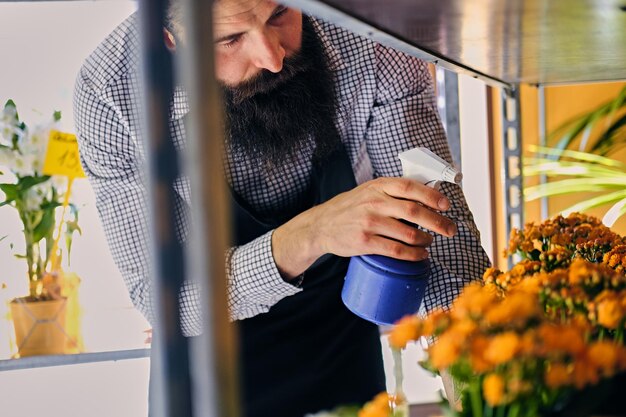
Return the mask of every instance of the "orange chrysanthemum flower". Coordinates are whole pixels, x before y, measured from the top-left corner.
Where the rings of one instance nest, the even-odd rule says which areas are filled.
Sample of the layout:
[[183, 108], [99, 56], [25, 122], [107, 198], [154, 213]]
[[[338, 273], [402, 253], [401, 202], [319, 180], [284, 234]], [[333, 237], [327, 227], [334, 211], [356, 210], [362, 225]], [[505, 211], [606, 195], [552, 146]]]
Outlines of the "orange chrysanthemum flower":
[[389, 342], [391, 346], [397, 349], [405, 348], [408, 342], [417, 340], [421, 335], [422, 322], [416, 315], [410, 315], [402, 318], [395, 324], [389, 336]]
[[491, 339], [487, 348], [484, 356], [486, 360], [495, 365], [501, 364], [510, 361], [517, 353], [520, 347], [520, 339], [518, 335], [511, 331], [502, 333], [495, 336]]
[[548, 387], [553, 388], [557, 388], [568, 385], [572, 382], [572, 377], [566, 365], [562, 363], [552, 363], [548, 368], [545, 375], [545, 381]]
[[504, 394], [505, 384], [503, 379], [500, 375], [496, 374], [490, 374], [483, 380], [483, 392], [485, 399], [492, 407], [500, 405], [504, 402]]
[[385, 392], [379, 394], [371, 401], [365, 404], [362, 409], [358, 413], [358, 417], [390, 417], [392, 411], [390, 407], [390, 400], [389, 395]]

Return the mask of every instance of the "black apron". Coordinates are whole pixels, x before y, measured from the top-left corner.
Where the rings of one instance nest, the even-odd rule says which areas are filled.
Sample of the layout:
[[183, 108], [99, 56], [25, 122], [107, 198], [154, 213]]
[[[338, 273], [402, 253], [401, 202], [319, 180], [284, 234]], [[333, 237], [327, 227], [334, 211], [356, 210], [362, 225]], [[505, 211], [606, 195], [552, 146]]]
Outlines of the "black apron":
[[[305, 272], [301, 293], [280, 300], [266, 313], [239, 321], [241, 382], [244, 417], [302, 417], [306, 414], [330, 409], [341, 404], [363, 404], [385, 389], [385, 380], [378, 327], [352, 314], [342, 303], [341, 292], [349, 259], [325, 254]], [[311, 184], [304, 206], [292, 213], [273, 215], [271, 219], [261, 218], [240, 198], [231, 192], [233, 213], [235, 245], [242, 245], [277, 227], [297, 214], [356, 186], [353, 171], [345, 150], [342, 146], [326, 159], [313, 164]]]

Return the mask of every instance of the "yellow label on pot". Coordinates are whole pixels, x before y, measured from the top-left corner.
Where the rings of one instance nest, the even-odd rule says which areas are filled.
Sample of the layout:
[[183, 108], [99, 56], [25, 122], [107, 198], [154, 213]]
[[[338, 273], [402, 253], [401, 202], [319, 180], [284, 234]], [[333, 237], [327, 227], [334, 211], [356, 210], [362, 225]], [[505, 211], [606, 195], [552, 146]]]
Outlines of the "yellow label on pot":
[[79, 158], [79, 151], [76, 136], [74, 135], [53, 130], [50, 134], [46, 155], [42, 172], [46, 175], [62, 175], [74, 178], [81, 178], [85, 177]]

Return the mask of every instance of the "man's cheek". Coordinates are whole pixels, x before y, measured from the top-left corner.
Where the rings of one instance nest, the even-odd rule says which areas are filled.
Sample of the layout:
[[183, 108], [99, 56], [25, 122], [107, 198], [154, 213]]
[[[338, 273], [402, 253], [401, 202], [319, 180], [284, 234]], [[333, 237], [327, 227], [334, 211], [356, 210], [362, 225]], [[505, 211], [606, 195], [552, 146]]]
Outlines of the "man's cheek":
[[238, 77], [240, 77], [238, 66], [236, 65], [236, 61], [233, 61], [230, 57], [225, 57], [219, 53], [215, 53], [215, 76], [218, 81], [228, 86], [232, 86], [238, 84]]

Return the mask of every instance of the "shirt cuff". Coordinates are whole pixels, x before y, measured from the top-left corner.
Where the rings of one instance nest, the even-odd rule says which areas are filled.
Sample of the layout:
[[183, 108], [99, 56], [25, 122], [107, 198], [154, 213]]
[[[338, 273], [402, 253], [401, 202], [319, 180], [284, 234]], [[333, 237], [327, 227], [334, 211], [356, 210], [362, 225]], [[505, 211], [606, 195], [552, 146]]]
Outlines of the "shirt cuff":
[[[259, 313], [267, 311], [272, 306], [284, 298], [302, 291], [302, 289], [287, 282], [280, 275], [272, 255], [271, 239], [273, 230], [244, 245], [237, 247], [232, 253], [230, 260], [229, 280], [231, 280], [229, 287], [231, 306], [231, 313], [236, 317], [240, 317], [241, 312], [258, 309]], [[249, 316], [248, 312], [243, 315]]]

